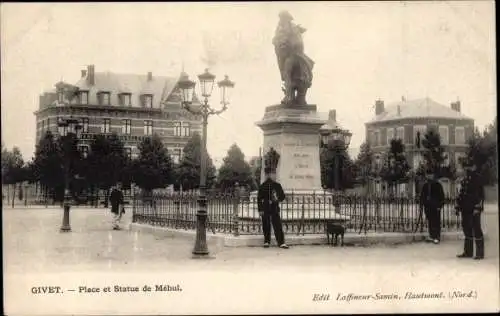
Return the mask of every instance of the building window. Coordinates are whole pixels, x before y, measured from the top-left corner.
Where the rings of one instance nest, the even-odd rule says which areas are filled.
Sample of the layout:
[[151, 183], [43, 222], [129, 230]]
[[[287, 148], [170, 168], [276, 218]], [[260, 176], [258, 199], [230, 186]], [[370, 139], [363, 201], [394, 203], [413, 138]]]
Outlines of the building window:
[[448, 126], [439, 126], [439, 133], [442, 145], [448, 145], [449, 143], [449, 131]]
[[122, 128], [122, 133], [128, 135], [132, 134], [131, 133], [131, 120], [129, 119], [125, 119], [121, 122], [123, 123]]
[[64, 95], [62, 91], [60, 91], [57, 93], [58, 99], [58, 103], [64, 103]]
[[67, 127], [68, 126], [60, 126], [59, 123], [62, 119], [61, 117], [57, 117], [57, 119], [58, 133], [61, 137], [62, 136], [66, 135]]
[[176, 148], [172, 150], [172, 158], [174, 162], [174, 163], [178, 164], [180, 161], [181, 160], [181, 156], [182, 150], [178, 148]]
[[110, 93], [108, 92], [101, 92], [99, 95], [99, 99], [100, 105], [110, 105]]
[[123, 106], [131, 106], [131, 95], [129, 94], [121, 94], [120, 97], [120, 105]]
[[448, 167], [450, 164], [449, 154], [447, 152], [443, 152], [444, 157], [443, 161], [441, 165], [443, 167]]
[[415, 125], [413, 128], [414, 135], [413, 136], [414, 144], [418, 146], [421, 146], [421, 143], [423, 138], [427, 131], [427, 126], [425, 125]]
[[449, 183], [448, 179], [440, 179], [439, 181], [442, 186], [444, 193], [445, 197], [450, 197], [450, 181]]
[[404, 142], [404, 127], [397, 127], [396, 130], [396, 134], [395, 138], [398, 139], [402, 140], [403, 144]]
[[183, 125], [183, 132], [182, 136], [189, 137], [190, 135], [190, 123], [186, 122], [184, 122]]
[[417, 153], [415, 153], [413, 157], [413, 169], [416, 170], [418, 169], [420, 165], [424, 162], [424, 159], [422, 155]]
[[373, 160], [374, 164], [374, 168], [375, 170], [379, 170], [381, 166], [382, 162], [381, 160], [381, 156], [380, 154], [376, 154], [375, 157], [374, 162]]
[[458, 173], [463, 171], [463, 164], [462, 166], [463, 161], [461, 160], [465, 159], [466, 155], [466, 154], [461, 152], [457, 152], [456, 154], [455, 152], [455, 167]]
[[456, 144], [460, 145], [465, 144], [465, 128], [462, 126], [458, 127], [455, 127], [455, 144]]
[[78, 149], [81, 154], [83, 158], [87, 158], [89, 151], [89, 147], [85, 145], [81, 145], [77, 147], [79, 148]]
[[80, 104], [88, 104], [88, 91], [81, 91], [80, 94]]
[[368, 130], [368, 136], [367, 134], [369, 145], [373, 147], [375, 146], [375, 141], [374, 132], [370, 130], [369, 132]]
[[125, 156], [128, 160], [130, 160], [132, 159], [132, 148], [130, 147], [126, 147], [124, 148]]
[[174, 124], [174, 136], [182, 136], [182, 131], [181, 122], [176, 122], [172, 123]]
[[43, 133], [45, 129], [45, 119], [42, 119], [41, 122], [41, 132]]
[[82, 118], [82, 133], [88, 133], [89, 131], [89, 118]]
[[394, 139], [394, 129], [392, 128], [388, 128], [387, 131], [387, 145], [390, 145], [391, 144], [391, 140]]
[[101, 131], [103, 132], [101, 133], [110, 133], [110, 119], [103, 119], [103, 123]]
[[153, 121], [151, 120], [147, 120], [145, 121], [144, 122], [144, 134], [149, 136], [153, 134]]
[[143, 95], [142, 98], [142, 106], [146, 108], [152, 108], [152, 100], [153, 96], [151, 95]]
[[375, 136], [373, 137], [375, 138], [374, 143], [375, 146], [380, 146], [381, 144], [381, 137], [379, 129], [378, 131], [377, 129], [374, 133]]

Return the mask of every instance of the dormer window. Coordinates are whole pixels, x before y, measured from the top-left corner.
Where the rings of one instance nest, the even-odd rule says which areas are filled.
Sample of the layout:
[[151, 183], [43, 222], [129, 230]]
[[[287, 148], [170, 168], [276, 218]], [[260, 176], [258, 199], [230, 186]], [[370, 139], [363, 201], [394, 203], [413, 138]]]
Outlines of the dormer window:
[[110, 105], [110, 93], [108, 92], [100, 92], [99, 95], [99, 104], [102, 105]]
[[147, 108], [152, 108], [153, 106], [153, 95], [149, 94], [146, 94], [142, 95], [142, 107]]
[[129, 93], [121, 93], [119, 97], [120, 102], [120, 106], [127, 106], [127, 107], [131, 106], [131, 94]]
[[79, 96], [80, 104], [88, 104], [88, 91], [80, 91]]

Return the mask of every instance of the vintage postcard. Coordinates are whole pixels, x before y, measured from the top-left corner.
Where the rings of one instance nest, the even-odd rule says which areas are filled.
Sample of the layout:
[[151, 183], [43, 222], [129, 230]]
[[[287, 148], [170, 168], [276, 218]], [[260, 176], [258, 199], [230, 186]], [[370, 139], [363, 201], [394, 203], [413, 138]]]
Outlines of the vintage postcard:
[[495, 10], [493, 1], [344, 1], [338, 2], [60, 3], [1, 3], [1, 53], [2, 217], [4, 310], [7, 315], [320, 314], [471, 312], [499, 312], [499, 237]]

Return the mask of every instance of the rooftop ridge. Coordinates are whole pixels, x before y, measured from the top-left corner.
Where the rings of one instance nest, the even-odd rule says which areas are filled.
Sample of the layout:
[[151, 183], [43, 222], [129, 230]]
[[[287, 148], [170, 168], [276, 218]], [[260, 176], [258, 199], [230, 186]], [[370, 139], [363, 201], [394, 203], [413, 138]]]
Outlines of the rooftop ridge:
[[[101, 74], [123, 76], [138, 76], [147, 78], [148, 74], [132, 73], [125, 73], [109, 71], [97, 71], [96, 70], [95, 75]], [[153, 79], [156, 78], [168, 78], [170, 79], [179, 78], [179, 75], [154, 75], [153, 73]]]

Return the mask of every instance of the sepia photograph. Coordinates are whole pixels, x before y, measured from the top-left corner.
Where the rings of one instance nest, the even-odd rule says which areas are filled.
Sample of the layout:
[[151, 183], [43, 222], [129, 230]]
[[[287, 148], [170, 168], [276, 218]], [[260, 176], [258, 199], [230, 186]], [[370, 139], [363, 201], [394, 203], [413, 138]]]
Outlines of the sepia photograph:
[[495, 1], [468, 1], [184, 2], [6, 3], [0, 4], [1, 64], [2, 228], [4, 313], [8, 315], [160, 315], [454, 313], [500, 312], [500, 293]]

